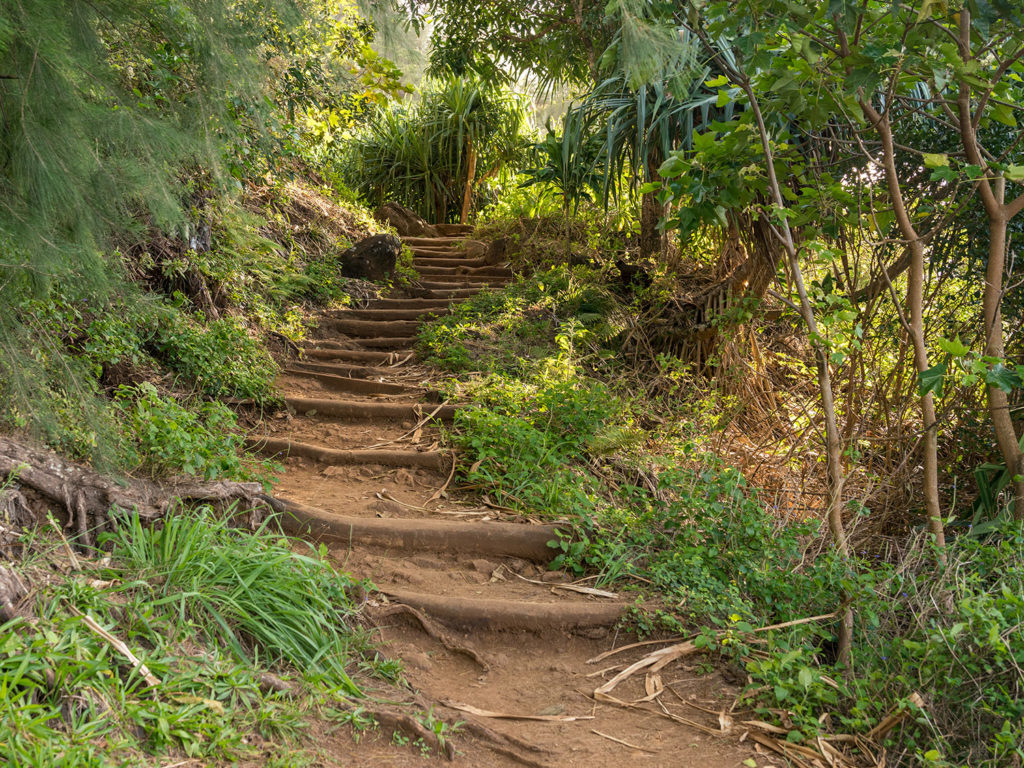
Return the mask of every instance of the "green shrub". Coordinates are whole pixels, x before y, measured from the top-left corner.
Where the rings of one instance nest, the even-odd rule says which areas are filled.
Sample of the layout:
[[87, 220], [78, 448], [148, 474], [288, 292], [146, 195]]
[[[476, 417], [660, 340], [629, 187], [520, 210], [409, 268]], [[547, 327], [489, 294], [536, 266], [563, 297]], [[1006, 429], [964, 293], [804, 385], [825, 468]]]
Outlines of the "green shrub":
[[259, 470], [267, 471], [271, 465], [247, 462], [242, 457], [244, 441], [237, 430], [236, 418], [230, 409], [218, 402], [198, 403], [189, 408], [169, 397], [161, 396], [152, 384], [145, 382], [134, 386], [123, 386], [118, 389], [115, 405], [124, 417], [124, 430], [133, 439], [138, 460], [155, 475], [182, 473], [208, 480], [227, 479], [248, 480], [260, 477]]
[[204, 326], [199, 320], [180, 312], [164, 312], [152, 343], [155, 358], [179, 375], [179, 380], [212, 397], [250, 398], [259, 403], [266, 403], [272, 396], [273, 382], [277, 369], [273, 360], [257, 339], [253, 338], [239, 321], [232, 318], [222, 318]]

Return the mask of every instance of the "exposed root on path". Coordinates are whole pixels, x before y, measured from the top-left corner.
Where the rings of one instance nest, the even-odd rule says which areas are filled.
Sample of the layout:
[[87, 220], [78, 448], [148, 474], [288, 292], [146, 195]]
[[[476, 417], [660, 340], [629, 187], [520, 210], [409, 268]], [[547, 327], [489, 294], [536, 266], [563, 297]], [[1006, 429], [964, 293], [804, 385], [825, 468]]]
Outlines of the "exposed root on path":
[[453, 742], [447, 738], [443, 739], [412, 716], [392, 710], [384, 709], [376, 709], [367, 711], [384, 731], [400, 732], [414, 741], [420, 740], [434, 751], [445, 756], [449, 761], [454, 760], [456, 752]]
[[366, 607], [375, 620], [397, 615], [406, 615], [415, 619], [426, 634], [440, 643], [449, 651], [462, 654], [470, 658], [480, 666], [485, 672], [490, 670], [490, 665], [477, 651], [456, 641], [430, 620], [421, 612], [410, 606], [402, 604], [393, 604], [376, 608]]
[[135, 511], [143, 521], [150, 522], [161, 518], [177, 505], [184, 502], [238, 503], [238, 512], [248, 514], [248, 523], [256, 525], [268, 511], [284, 511], [284, 504], [265, 493], [259, 483], [220, 482], [159, 484], [148, 480], [135, 478], [113, 479], [84, 466], [66, 460], [51, 451], [39, 449], [5, 438], [0, 438], [0, 478], [13, 478], [17, 485], [30, 489], [63, 508], [67, 514], [67, 528], [74, 533], [72, 538], [82, 547], [90, 548], [94, 544], [93, 533], [111, 526], [111, 511], [116, 510]]

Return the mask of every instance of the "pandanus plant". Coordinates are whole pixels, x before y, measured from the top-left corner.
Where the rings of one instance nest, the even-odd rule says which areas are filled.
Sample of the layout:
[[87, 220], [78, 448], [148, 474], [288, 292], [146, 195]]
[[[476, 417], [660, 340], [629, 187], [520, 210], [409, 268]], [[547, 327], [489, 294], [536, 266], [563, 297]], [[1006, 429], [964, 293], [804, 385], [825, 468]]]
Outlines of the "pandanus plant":
[[483, 185], [524, 154], [528, 146], [525, 136], [528, 126], [526, 101], [518, 94], [468, 78], [431, 82], [424, 90], [421, 101], [415, 104], [391, 104], [377, 109], [351, 144], [347, 173], [355, 188], [376, 205], [392, 198], [410, 207], [426, 218], [444, 222], [455, 213], [463, 224], [467, 221], [475, 199]]

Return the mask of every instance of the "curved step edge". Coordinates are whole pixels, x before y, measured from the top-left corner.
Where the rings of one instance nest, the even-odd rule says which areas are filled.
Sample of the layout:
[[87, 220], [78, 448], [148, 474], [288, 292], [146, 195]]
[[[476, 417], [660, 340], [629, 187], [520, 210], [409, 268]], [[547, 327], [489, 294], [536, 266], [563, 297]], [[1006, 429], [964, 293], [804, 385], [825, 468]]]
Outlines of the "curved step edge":
[[409, 518], [350, 517], [283, 499], [287, 511], [281, 518], [282, 525], [290, 534], [313, 538], [355, 543], [376, 548], [510, 557], [514, 557], [544, 565], [552, 559], [555, 551], [546, 545], [558, 535], [556, 526], [492, 522], [488, 523]]
[[389, 588], [381, 590], [389, 599], [413, 607], [446, 624], [463, 628], [489, 631], [508, 630], [523, 630], [536, 632], [581, 630], [612, 626], [618, 622], [631, 604], [622, 602], [570, 601], [537, 603], [511, 600], [467, 598], [419, 593]]

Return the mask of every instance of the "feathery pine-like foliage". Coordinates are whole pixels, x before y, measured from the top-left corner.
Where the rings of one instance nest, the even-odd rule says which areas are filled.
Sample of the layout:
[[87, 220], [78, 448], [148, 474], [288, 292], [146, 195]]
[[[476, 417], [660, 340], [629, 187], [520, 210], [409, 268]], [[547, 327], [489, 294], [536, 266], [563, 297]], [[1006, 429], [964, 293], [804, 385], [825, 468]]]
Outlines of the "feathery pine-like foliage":
[[[237, 187], [246, 174], [263, 173], [280, 154], [294, 151], [296, 134], [287, 121], [296, 108], [321, 107], [345, 94], [343, 57], [363, 52], [371, 29], [355, 17], [347, 0], [315, 3], [304, 0], [188, 0], [173, 4], [123, 0], [27, 0], [18, 3], [4, 0], [0, 3], [0, 253], [0, 384], [7, 422], [34, 429], [55, 444], [71, 430], [78, 455], [96, 454], [113, 428], [104, 410], [93, 359], [74, 353], [75, 338], [65, 338], [69, 317], [81, 326], [115, 306], [123, 319], [140, 318], [144, 327], [157, 321], [142, 293], [130, 287], [126, 277], [168, 268], [150, 257], [148, 242], [157, 237], [197, 251], [208, 247], [212, 197]], [[142, 327], [129, 329], [136, 336], [153, 332]]]

